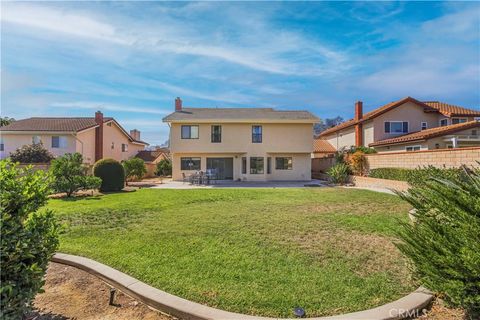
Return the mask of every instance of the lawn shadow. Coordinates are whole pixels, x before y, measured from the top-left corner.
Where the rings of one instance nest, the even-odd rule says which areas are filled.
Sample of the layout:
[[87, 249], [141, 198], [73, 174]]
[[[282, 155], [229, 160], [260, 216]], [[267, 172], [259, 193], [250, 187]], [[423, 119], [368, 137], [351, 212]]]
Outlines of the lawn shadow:
[[66, 320], [73, 319], [63, 315], [50, 312], [43, 312], [35, 310], [27, 315], [25, 319], [31, 320], [35, 319], [36, 320]]

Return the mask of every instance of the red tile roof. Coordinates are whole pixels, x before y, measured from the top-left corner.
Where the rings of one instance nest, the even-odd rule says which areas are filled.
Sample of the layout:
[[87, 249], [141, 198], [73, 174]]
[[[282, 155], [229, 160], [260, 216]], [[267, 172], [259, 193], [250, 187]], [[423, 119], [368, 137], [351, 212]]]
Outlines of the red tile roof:
[[396, 144], [409, 142], [423, 140], [446, 135], [454, 133], [459, 131], [477, 127], [480, 128], [480, 121], [472, 121], [468, 122], [441, 127], [437, 127], [400, 136], [393, 138], [377, 141], [369, 144], [369, 146], [380, 146]]
[[403, 104], [407, 102], [412, 102], [423, 107], [425, 112], [439, 112], [447, 116], [467, 116], [480, 117], [480, 111], [465, 108], [447, 104], [442, 102], [422, 102], [410, 97], [405, 97], [405, 98], [389, 103], [363, 115], [362, 119], [356, 121], [353, 119], [346, 121], [338, 125], [323, 131], [319, 136], [321, 137], [355, 125], [362, 122], [370, 120]]
[[336, 152], [336, 149], [327, 141], [323, 139], [316, 138], [315, 140], [314, 138], [314, 153], [332, 153]]
[[170, 154], [168, 149], [166, 148], [161, 148], [163, 149], [151, 150], [143, 150], [139, 151], [135, 157], [143, 160], [146, 162], [152, 162], [156, 160], [159, 156], [164, 155], [166, 159], [170, 159]]
[[476, 117], [480, 117], [480, 110], [475, 110], [469, 109], [454, 105], [448, 104], [443, 102], [435, 101], [426, 101], [428, 102], [423, 102], [426, 104], [433, 108], [434, 108], [444, 115], [449, 117], [454, 116], [463, 116]]
[[[33, 117], [31, 118], [17, 120], [6, 126], [0, 127], [0, 131], [43, 131], [66, 132], [77, 132], [94, 127], [97, 125], [94, 117], [62, 118]], [[104, 123], [105, 123], [114, 119], [110, 117], [104, 117]]]

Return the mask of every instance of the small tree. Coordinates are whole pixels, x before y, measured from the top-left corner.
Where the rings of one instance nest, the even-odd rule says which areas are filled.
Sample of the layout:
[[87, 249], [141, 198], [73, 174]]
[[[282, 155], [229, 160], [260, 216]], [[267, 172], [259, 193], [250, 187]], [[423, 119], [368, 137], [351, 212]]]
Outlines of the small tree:
[[51, 160], [54, 159], [54, 155], [44, 148], [43, 143], [35, 143], [37, 144], [25, 145], [19, 148], [15, 151], [10, 154], [10, 158], [13, 162], [26, 163], [50, 163]]
[[139, 180], [143, 178], [143, 177], [147, 172], [144, 161], [142, 159], [138, 158], [131, 158], [133, 159], [126, 160], [122, 162], [122, 164], [125, 170], [125, 177], [126, 181], [133, 180]]
[[46, 203], [51, 179], [50, 174], [39, 170], [35, 172], [30, 168], [18, 168], [16, 164], [8, 160], [1, 160], [0, 165], [0, 189], [1, 235], [0, 262], [1, 268], [0, 307], [0, 319], [21, 319], [30, 308], [35, 295], [40, 291], [44, 283], [43, 279], [48, 263], [58, 246], [58, 226], [51, 211], [36, 211]]
[[162, 159], [157, 163], [156, 170], [155, 174], [158, 176], [170, 176], [172, 173], [172, 166], [171, 161], [170, 161], [167, 159]]
[[0, 117], [0, 127], [6, 126], [15, 121], [15, 119], [14, 118], [6, 117]]
[[97, 189], [101, 186], [101, 179], [97, 177], [87, 175], [87, 167], [83, 165], [83, 156], [79, 153], [68, 153], [63, 156], [53, 160], [51, 164], [50, 170], [54, 178], [53, 187], [56, 192], [65, 192], [69, 198], [74, 193], [80, 190]]
[[444, 178], [428, 178], [405, 193], [399, 193], [400, 197], [409, 202], [417, 210], [414, 214], [415, 223], [402, 223], [398, 235], [401, 240], [397, 247], [413, 262], [414, 272], [425, 286], [441, 295], [451, 305], [464, 307], [476, 320], [480, 313], [480, 169], [470, 173], [466, 168], [461, 175]]

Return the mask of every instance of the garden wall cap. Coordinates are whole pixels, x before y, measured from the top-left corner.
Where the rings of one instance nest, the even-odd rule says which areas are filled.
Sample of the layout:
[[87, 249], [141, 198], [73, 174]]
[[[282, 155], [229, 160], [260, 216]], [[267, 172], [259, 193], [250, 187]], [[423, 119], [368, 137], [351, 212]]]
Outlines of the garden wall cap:
[[[144, 303], [150, 307], [183, 319], [211, 319], [234, 320], [270, 320], [275, 318], [246, 315], [217, 309], [187, 300], [155, 288], [142, 282], [115, 269], [93, 260], [83, 257], [60, 253], [56, 253], [50, 261], [75, 267], [85, 271], [98, 277], [110, 285], [116, 288], [130, 296]], [[420, 315], [423, 309], [429, 305], [433, 298], [432, 293], [421, 287], [415, 291], [408, 295], [393, 302], [368, 310], [340, 315], [322, 317], [308, 318], [314, 320], [395, 320], [408, 318], [414, 315]]]

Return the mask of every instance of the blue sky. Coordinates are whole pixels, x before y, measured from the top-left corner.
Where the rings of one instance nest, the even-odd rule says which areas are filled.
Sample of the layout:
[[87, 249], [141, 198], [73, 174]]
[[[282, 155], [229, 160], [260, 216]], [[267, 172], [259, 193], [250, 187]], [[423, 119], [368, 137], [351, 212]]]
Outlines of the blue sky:
[[180, 96], [187, 107], [273, 107], [281, 109], [308, 109], [321, 118], [338, 116], [352, 118], [354, 101], [363, 100], [366, 111], [409, 95], [421, 100], [439, 100], [472, 108], [480, 107], [480, 3], [467, 2], [143, 2], [2, 2], [1, 30], [1, 115], [19, 118], [34, 116], [92, 116], [98, 108], [107, 116], [115, 116], [126, 129], [140, 128], [144, 140], [158, 145], [168, 138], [168, 128], [160, 119], [173, 110], [175, 96]]

